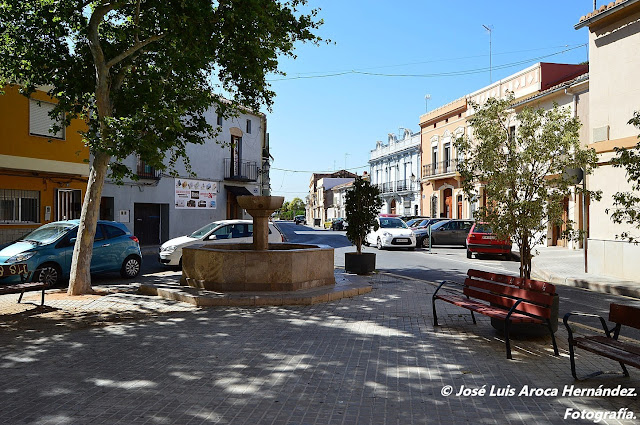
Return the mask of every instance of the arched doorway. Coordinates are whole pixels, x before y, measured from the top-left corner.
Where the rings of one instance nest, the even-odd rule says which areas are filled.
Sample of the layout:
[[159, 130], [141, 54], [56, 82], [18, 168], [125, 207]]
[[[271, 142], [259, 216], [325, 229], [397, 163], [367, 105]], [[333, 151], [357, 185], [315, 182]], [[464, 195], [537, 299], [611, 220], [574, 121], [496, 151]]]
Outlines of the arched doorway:
[[392, 214], [396, 214], [397, 205], [396, 204], [396, 200], [394, 199], [392, 199], [390, 205], [390, 213]]
[[450, 188], [446, 188], [443, 193], [444, 197], [444, 208], [443, 217], [448, 218], [452, 218], [452, 189]]

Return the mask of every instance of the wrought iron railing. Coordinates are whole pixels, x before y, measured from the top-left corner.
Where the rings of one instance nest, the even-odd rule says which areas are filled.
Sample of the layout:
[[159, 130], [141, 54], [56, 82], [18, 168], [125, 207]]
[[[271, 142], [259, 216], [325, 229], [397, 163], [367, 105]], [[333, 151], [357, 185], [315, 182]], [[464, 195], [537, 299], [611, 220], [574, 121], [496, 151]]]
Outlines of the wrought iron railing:
[[436, 176], [444, 174], [453, 173], [457, 171], [457, 159], [450, 159], [452, 160], [445, 161], [429, 164], [423, 166], [423, 170], [422, 177]]
[[148, 179], [159, 180], [161, 177], [161, 171], [154, 168], [146, 163], [140, 159], [138, 159], [137, 164], [136, 175], [140, 178], [144, 179]]
[[258, 163], [255, 161], [234, 161], [230, 158], [224, 158], [224, 179], [227, 180], [250, 181], [257, 181], [258, 175]]

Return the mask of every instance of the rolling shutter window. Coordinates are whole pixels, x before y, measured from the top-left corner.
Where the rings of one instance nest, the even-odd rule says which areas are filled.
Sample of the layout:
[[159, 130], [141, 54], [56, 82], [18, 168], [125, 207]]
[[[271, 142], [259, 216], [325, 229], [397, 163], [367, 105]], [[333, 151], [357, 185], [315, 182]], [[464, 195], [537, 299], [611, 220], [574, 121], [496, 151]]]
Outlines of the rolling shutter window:
[[55, 122], [49, 114], [49, 112], [53, 110], [55, 106], [53, 103], [44, 102], [30, 99], [30, 117], [29, 130], [31, 135], [41, 136], [58, 139], [65, 139], [65, 128], [62, 120], [61, 119], [57, 122], [62, 128], [55, 132], [48, 131], [51, 129]]

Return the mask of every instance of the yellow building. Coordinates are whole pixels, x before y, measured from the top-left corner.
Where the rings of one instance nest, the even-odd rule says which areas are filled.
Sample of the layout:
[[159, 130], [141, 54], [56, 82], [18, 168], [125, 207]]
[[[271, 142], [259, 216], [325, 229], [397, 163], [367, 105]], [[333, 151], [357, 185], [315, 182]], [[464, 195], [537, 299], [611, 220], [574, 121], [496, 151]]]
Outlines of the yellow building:
[[32, 229], [48, 222], [65, 219], [79, 218], [89, 172], [89, 150], [83, 143], [81, 136], [78, 132], [87, 127], [81, 120], [73, 120], [70, 126], [53, 133], [48, 132], [55, 122], [47, 113], [54, 108], [55, 101], [41, 91], [35, 92], [30, 99], [21, 95], [17, 87], [9, 86], [4, 88], [5, 94], [0, 96], [0, 244], [12, 241], [27, 233]]

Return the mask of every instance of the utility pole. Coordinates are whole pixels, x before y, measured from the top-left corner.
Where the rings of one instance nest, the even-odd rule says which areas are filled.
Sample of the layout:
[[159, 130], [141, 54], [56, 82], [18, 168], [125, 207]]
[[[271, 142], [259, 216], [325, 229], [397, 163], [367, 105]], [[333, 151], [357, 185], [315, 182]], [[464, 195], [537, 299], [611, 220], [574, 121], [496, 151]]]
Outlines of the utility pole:
[[428, 112], [428, 101], [431, 97], [431, 95], [430, 94], [426, 94], [425, 97], [425, 110], [426, 108], [425, 112]]
[[488, 31], [489, 35], [489, 53], [490, 53], [489, 57], [489, 61], [490, 67], [489, 66], [490, 76], [490, 83], [492, 83], [492, 31], [493, 27], [482, 24], [483, 27]]

